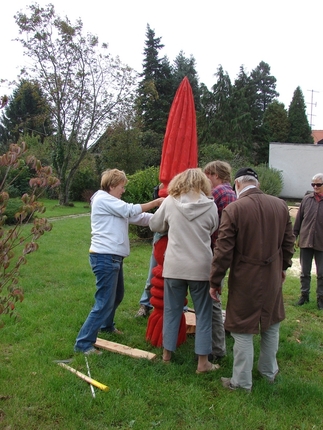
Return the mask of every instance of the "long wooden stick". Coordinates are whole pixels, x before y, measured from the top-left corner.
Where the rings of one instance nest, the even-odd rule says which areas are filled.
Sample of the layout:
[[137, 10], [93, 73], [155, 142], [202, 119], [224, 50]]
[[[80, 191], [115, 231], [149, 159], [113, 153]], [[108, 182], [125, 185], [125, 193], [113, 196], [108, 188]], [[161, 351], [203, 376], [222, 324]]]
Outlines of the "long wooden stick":
[[77, 375], [78, 377], [92, 385], [100, 389], [105, 392], [109, 391], [109, 387], [93, 379], [71, 367], [61, 362], [57, 364], [64, 368]]
[[[90, 368], [89, 367], [88, 360], [86, 355], [84, 355], [87, 368], [87, 372], [89, 377], [91, 378]], [[90, 384], [91, 393], [93, 398], [95, 398], [96, 397], [94, 388], [92, 384]]]

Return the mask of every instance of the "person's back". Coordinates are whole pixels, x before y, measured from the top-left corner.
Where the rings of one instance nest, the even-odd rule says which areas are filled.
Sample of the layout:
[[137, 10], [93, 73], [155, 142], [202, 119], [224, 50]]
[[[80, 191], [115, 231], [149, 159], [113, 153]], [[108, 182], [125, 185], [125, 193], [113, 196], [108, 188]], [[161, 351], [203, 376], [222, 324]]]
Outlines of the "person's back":
[[163, 264], [164, 289], [163, 336], [163, 362], [169, 362], [173, 351], [176, 349], [183, 307], [189, 289], [196, 315], [195, 353], [198, 357], [197, 373], [203, 373], [215, 370], [219, 367], [208, 361], [208, 356], [211, 352], [212, 335], [211, 330], [212, 302], [209, 292], [209, 272], [212, 259], [211, 242], [211, 235], [218, 226], [218, 217], [217, 208], [212, 199], [208, 198], [211, 191], [210, 182], [201, 169], [188, 169], [174, 177], [168, 187], [168, 195], [161, 206], [155, 213], [151, 219], [149, 225], [152, 231], [163, 232], [168, 231], [168, 241]]
[[[282, 200], [265, 194], [257, 188], [252, 188], [241, 195], [237, 201], [232, 203], [225, 208], [222, 215], [222, 223], [214, 253], [218, 265], [223, 266], [223, 274], [231, 260], [229, 279], [229, 301], [235, 305], [227, 308], [225, 328], [229, 331], [241, 331], [251, 333], [258, 333], [260, 320], [264, 330], [273, 323], [284, 319], [284, 310], [281, 289], [281, 272], [283, 268], [282, 259], [284, 251], [282, 247], [285, 236], [286, 228], [291, 231], [292, 227], [287, 206]], [[237, 235], [228, 241], [226, 226], [231, 224]], [[291, 258], [289, 252], [285, 259]]]
[[259, 188], [254, 188], [241, 195], [240, 199], [228, 206], [225, 210], [230, 219], [234, 219], [236, 226], [239, 231], [236, 242], [236, 250], [253, 259], [265, 261], [273, 254], [280, 249], [284, 236], [286, 224], [290, 222], [288, 208], [285, 202], [276, 197], [264, 194]]
[[232, 390], [241, 387], [250, 391], [252, 386], [253, 350], [253, 334], [261, 333], [261, 340], [258, 367], [260, 374], [271, 382], [275, 380], [278, 370], [276, 355], [278, 348], [280, 322], [285, 318], [282, 289], [282, 285], [286, 276], [285, 270], [290, 267], [294, 248], [294, 238], [288, 208], [285, 202], [275, 197], [264, 194], [259, 188], [257, 172], [250, 168], [242, 168], [236, 173], [235, 183], [238, 199], [223, 210], [221, 224], [213, 259], [210, 281], [210, 293], [212, 298], [216, 300], [216, 294], [221, 291], [220, 283], [224, 273], [229, 267], [228, 296], [225, 329], [230, 332], [234, 339], [234, 360], [232, 378], [221, 378], [223, 386]]

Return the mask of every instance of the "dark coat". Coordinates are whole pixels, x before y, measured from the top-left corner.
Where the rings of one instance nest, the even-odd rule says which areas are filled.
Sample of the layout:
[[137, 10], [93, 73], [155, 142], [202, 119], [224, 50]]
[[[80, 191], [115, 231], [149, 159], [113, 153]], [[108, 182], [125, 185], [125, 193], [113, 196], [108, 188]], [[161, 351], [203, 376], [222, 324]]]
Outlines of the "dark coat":
[[257, 188], [251, 188], [240, 195], [239, 199], [226, 207], [223, 212], [211, 270], [210, 287], [219, 287], [228, 268], [230, 268], [228, 287], [228, 300], [226, 312], [225, 329], [229, 332], [254, 334], [265, 331], [272, 325], [281, 321], [285, 318], [282, 290], [282, 272], [292, 265], [291, 259], [294, 251], [294, 237], [289, 212], [286, 203], [278, 198], [265, 194]]
[[323, 251], [323, 200], [316, 200], [314, 193], [312, 193], [305, 196], [302, 201], [295, 220], [294, 227], [294, 234], [296, 237], [300, 236], [299, 243], [299, 248], [312, 248], [318, 251]]

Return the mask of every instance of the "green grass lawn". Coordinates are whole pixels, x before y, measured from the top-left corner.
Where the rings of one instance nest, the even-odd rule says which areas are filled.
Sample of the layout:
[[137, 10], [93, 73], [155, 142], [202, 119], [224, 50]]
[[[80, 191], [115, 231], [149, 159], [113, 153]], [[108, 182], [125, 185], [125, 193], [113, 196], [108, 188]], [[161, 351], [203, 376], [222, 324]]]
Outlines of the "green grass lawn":
[[41, 202], [45, 204], [46, 210], [44, 215], [40, 214], [36, 215], [39, 217], [45, 216], [49, 218], [73, 215], [80, 214], [90, 213], [90, 205], [85, 202], [74, 202], [69, 206], [65, 206], [59, 205], [58, 201], [56, 200], [44, 199], [40, 199]]
[[[157, 360], [137, 359], [106, 351], [100, 356], [88, 356], [92, 377], [111, 388], [108, 393], [95, 389], [96, 398], [93, 398], [88, 384], [56, 364], [54, 360], [73, 358], [71, 366], [83, 373], [87, 373], [84, 355], [72, 353], [75, 338], [93, 303], [95, 280], [88, 262], [88, 251], [90, 240], [90, 217], [57, 219], [53, 224], [53, 230], [39, 239], [39, 250], [29, 256], [28, 263], [21, 269], [21, 283], [25, 290], [25, 300], [17, 305], [20, 316], [19, 321], [5, 317], [5, 326], [0, 332], [0, 429], [17, 430], [148, 429], [233, 429], [237, 430], [322, 429], [323, 369], [323, 313], [316, 309], [314, 278], [310, 303], [301, 307], [293, 306], [299, 295], [299, 282], [297, 276], [289, 277], [284, 286], [286, 318], [281, 327], [280, 348], [278, 354], [280, 371], [275, 384], [270, 385], [257, 374], [256, 361], [259, 350], [259, 337], [255, 336], [255, 361], [253, 390], [251, 394], [240, 391], [228, 392], [221, 387], [220, 376], [231, 376], [233, 339], [227, 336], [227, 355], [218, 371], [211, 374], [195, 375], [194, 335], [187, 338], [187, 342], [178, 348], [170, 365], [162, 364], [161, 349], [153, 347], [145, 339], [147, 319], [134, 319], [147, 275], [151, 250], [150, 241], [132, 240], [130, 256], [124, 260], [126, 297], [116, 312], [116, 326], [125, 333], [121, 336], [106, 334], [103, 338], [156, 353]], [[49, 206], [45, 216], [52, 217]], [[225, 306], [226, 294], [224, 290], [223, 301]]]

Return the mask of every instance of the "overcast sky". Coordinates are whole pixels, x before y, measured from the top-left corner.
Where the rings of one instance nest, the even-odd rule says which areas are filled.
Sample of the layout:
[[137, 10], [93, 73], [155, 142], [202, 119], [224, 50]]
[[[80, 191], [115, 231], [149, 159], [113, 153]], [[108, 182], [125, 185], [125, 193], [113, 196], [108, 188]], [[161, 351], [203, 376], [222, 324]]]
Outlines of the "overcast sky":
[[[108, 42], [112, 56], [118, 55], [122, 61], [138, 71], [142, 71], [143, 53], [147, 23], [152, 28], [165, 46], [159, 55], [166, 55], [172, 63], [182, 49], [186, 57], [194, 56], [200, 81], [206, 84], [209, 89], [216, 81], [215, 74], [219, 65], [228, 73], [233, 84], [241, 66], [243, 64], [248, 74], [262, 61], [268, 63], [277, 81], [276, 90], [280, 93], [279, 100], [288, 108], [297, 85], [302, 89], [307, 107], [308, 119], [313, 129], [323, 129], [323, 64], [321, 28], [322, 24], [321, 0], [308, 0], [304, 3], [293, 0], [228, 0], [224, 2], [208, 0], [191, 1], [175, 0], [96, 0], [75, 2], [66, 0], [53, 0], [56, 12], [62, 17], [67, 16], [73, 24], [77, 18], [81, 18], [85, 32], [96, 34], [101, 42]], [[13, 17], [18, 10], [26, 10], [26, 6], [33, 2], [19, 0], [6, 0], [1, 2], [1, 35], [0, 42], [1, 62], [0, 79], [15, 79], [20, 68], [24, 63], [21, 45], [11, 40], [18, 36], [18, 28]], [[36, 2], [43, 7], [51, 2], [40, 0]]]

